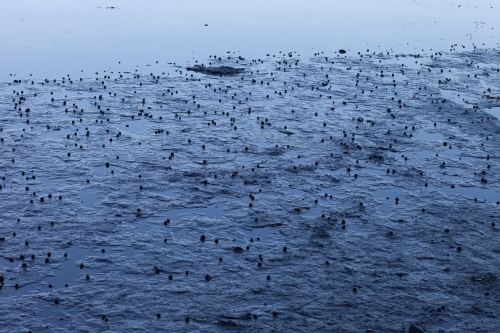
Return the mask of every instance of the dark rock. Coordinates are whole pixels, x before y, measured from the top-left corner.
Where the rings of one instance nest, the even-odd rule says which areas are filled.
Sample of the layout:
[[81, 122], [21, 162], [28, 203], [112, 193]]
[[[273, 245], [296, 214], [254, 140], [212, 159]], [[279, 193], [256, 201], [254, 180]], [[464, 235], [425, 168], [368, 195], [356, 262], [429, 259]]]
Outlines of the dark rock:
[[373, 153], [369, 155], [369, 159], [374, 160], [382, 161], [384, 159], [383, 155], [377, 154], [378, 153]]
[[489, 272], [482, 275], [474, 276], [470, 277], [471, 281], [476, 282], [485, 283], [489, 283], [493, 282], [497, 280], [497, 276], [494, 274]]
[[199, 65], [195, 65], [195, 66], [185, 68], [189, 71], [194, 71], [200, 73], [212, 75], [233, 75], [238, 74], [244, 71], [244, 69], [240, 68], [236, 68], [227, 66], [213, 67], [208, 67]]
[[219, 320], [218, 323], [219, 325], [224, 326], [230, 326], [232, 327], [237, 326], [239, 325], [235, 322], [230, 320]]
[[407, 333], [425, 333], [425, 331], [424, 331], [415, 325], [413, 324], [407, 329]]

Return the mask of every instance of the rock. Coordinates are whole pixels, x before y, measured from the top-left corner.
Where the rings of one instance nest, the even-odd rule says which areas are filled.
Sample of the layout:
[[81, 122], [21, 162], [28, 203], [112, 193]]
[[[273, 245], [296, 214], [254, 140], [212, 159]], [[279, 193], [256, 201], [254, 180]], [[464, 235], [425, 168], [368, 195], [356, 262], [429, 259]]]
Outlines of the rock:
[[239, 253], [243, 252], [243, 248], [239, 247], [241, 246], [237, 246], [235, 247], [234, 247], [233, 251], [237, 253]]
[[383, 155], [375, 153], [373, 153], [369, 155], [369, 159], [374, 160], [380, 161], [384, 160], [384, 159]]
[[189, 71], [193, 71], [206, 74], [213, 75], [233, 75], [238, 74], [244, 71], [244, 69], [240, 68], [236, 68], [227, 66], [213, 67], [208, 67], [199, 65], [195, 65], [195, 66], [185, 68]]
[[474, 282], [485, 283], [491, 283], [497, 280], [497, 276], [494, 274], [489, 272], [482, 275], [473, 276], [469, 279]]
[[239, 325], [235, 322], [230, 320], [220, 320], [218, 321], [219, 325], [224, 326], [230, 326], [235, 327], [233, 326], [237, 326]]
[[425, 333], [424, 331], [415, 325], [413, 324], [411, 324], [407, 331], [407, 333]]

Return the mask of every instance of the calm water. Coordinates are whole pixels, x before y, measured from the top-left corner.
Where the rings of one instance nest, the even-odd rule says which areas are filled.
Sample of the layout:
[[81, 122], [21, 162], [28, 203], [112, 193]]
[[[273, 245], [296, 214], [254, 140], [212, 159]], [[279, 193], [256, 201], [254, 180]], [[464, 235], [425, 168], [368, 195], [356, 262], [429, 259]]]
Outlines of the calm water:
[[407, 0], [299, 1], [231, 1], [227, 0], [195, 1], [105, 1], [44, 1], [22, 0], [3, 2], [0, 11], [0, 77], [7, 79], [9, 74], [25, 77], [32, 73], [35, 77], [59, 77], [67, 74], [91, 76], [94, 72], [110, 68], [138, 68], [143, 72], [158, 61], [161, 68], [168, 62], [184, 63], [189, 59], [203, 59], [209, 55], [221, 55], [229, 51], [255, 57], [294, 51], [303, 56], [310, 56], [319, 51], [330, 53], [343, 47], [352, 54], [369, 49], [376, 52], [391, 50], [397, 52], [426, 53], [449, 50], [451, 45], [470, 50], [475, 45], [488, 48], [498, 47], [500, 26], [500, 1], [470, 2], [433, 0], [411, 1]]

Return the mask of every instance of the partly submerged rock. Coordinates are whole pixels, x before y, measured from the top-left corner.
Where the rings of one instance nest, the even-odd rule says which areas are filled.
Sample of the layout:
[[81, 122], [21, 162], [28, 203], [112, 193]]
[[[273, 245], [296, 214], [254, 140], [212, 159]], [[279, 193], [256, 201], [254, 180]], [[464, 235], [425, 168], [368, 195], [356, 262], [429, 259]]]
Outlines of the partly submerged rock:
[[407, 333], [425, 333], [424, 331], [415, 325], [413, 324], [411, 324], [407, 331]]
[[242, 68], [236, 68], [228, 66], [213, 67], [209, 67], [200, 65], [195, 65], [195, 66], [185, 68], [189, 71], [193, 71], [206, 74], [213, 75], [234, 75], [242, 72], [245, 70]]
[[494, 274], [489, 272], [482, 275], [475, 275], [470, 278], [470, 280], [474, 282], [485, 283], [489, 283], [493, 282], [497, 280], [497, 276]]
[[219, 325], [224, 326], [230, 326], [234, 327], [239, 325], [235, 322], [230, 320], [219, 320], [218, 323]]

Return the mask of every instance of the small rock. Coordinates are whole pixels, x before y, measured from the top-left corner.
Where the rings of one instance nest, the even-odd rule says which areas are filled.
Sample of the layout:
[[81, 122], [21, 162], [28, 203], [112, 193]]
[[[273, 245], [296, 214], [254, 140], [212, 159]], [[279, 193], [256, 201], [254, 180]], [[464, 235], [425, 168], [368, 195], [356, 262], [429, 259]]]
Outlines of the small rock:
[[407, 333], [425, 333], [425, 331], [424, 331], [415, 325], [413, 324], [407, 329]]
[[239, 325], [237, 323], [230, 320], [220, 320], [218, 321], [219, 325], [224, 326], [229, 326], [234, 327]]

